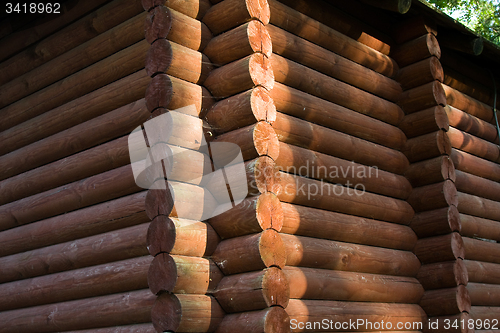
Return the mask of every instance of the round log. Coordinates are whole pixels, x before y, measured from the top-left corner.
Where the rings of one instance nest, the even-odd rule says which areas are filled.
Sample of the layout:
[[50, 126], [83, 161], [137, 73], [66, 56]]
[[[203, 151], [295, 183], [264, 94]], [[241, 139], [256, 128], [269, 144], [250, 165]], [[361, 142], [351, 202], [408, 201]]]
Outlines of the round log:
[[271, 24], [291, 33], [353, 61], [388, 77], [393, 77], [398, 71], [398, 67], [395, 61], [386, 55], [375, 50], [315, 20], [302, 13], [287, 6], [275, 0], [268, 0], [271, 14], [270, 21]]
[[146, 105], [149, 111], [152, 112], [158, 108], [167, 108], [172, 98], [172, 91], [173, 93], [172, 83], [169, 76], [165, 74], [161, 74], [154, 77], [150, 82], [146, 90], [146, 95], [145, 97]]
[[[475, 307], [471, 307], [470, 313], [470, 317], [475, 320], [480, 320], [484, 323], [486, 319], [490, 320], [490, 324], [493, 319], [497, 319], [500, 318], [500, 311], [499, 307], [489, 307], [473, 306]], [[492, 331], [494, 332], [496, 329]]]
[[198, 51], [202, 51], [211, 39], [213, 35], [205, 24], [195, 19], [181, 13], [173, 9], [162, 6], [158, 6], [149, 12], [145, 24], [145, 39], [151, 44], [158, 39], [168, 39], [191, 49]]
[[217, 35], [232, 28], [242, 25], [243, 23], [256, 19], [266, 26], [269, 22], [270, 16], [270, 11], [269, 6], [266, 0], [226, 0], [222, 3], [219, 3], [211, 7], [203, 18], [203, 22], [207, 25], [214, 34]]
[[[293, 145], [312, 150], [332, 156], [379, 168], [383, 170], [397, 174], [403, 174], [409, 164], [407, 159], [401, 152], [385, 147], [333, 130], [278, 112], [276, 121], [272, 126], [280, 141]], [[330, 142], [337, 142], [332, 146]]]
[[419, 304], [428, 316], [436, 316], [451, 315], [463, 312], [469, 312], [471, 308], [471, 300], [466, 287], [462, 285], [456, 287], [436, 290], [429, 290], [425, 292]]
[[[17, 332], [36, 333], [47, 333], [57, 331], [63, 331], [78, 330], [136, 324], [149, 322], [151, 318], [150, 312], [156, 298], [148, 289], [129, 292], [52, 304], [10, 311], [5, 311], [0, 314], [0, 321], [5, 324], [0, 328], [0, 333], [13, 333]], [[89, 321], [89, 313], [100, 313], [96, 317]]]
[[411, 6], [412, 2], [411, 0], [361, 0], [363, 3], [379, 8], [386, 10], [392, 11], [400, 14], [404, 14], [408, 12]]
[[444, 78], [444, 73], [443, 68], [438, 58], [434, 56], [430, 57], [407, 66], [400, 69], [397, 77], [397, 81], [401, 84], [403, 89], [407, 90], [421, 86], [426, 84], [430, 82], [436, 81], [443, 82]]
[[232, 238], [260, 232], [267, 229], [273, 229], [280, 232], [283, 225], [283, 212], [280, 201], [273, 193], [268, 192], [257, 196], [248, 198], [233, 208], [221, 214], [210, 219], [210, 224], [222, 239], [228, 239]]
[[498, 138], [498, 132], [495, 126], [483, 120], [472, 115], [462, 111], [454, 107], [448, 105], [445, 109], [445, 111], [450, 123], [450, 125], [457, 129], [468, 133], [472, 135], [497, 144], [499, 143]]
[[245, 311], [259, 310], [273, 306], [286, 307], [288, 303], [290, 295], [290, 289], [288, 284], [287, 277], [279, 268], [271, 267], [261, 271], [225, 276], [218, 285], [213, 295], [217, 300], [226, 313], [247, 312]]
[[259, 53], [256, 53], [213, 70], [205, 81], [204, 86], [211, 92], [214, 97], [219, 99], [228, 97], [252, 88], [257, 86], [261, 86], [269, 91], [273, 88], [274, 82], [274, 76], [271, 63], [266, 55]]
[[482, 37], [472, 36], [457, 31], [451, 30], [442, 29], [439, 34], [438, 39], [441, 45], [447, 48], [464, 53], [470, 54], [475, 56], [479, 56], [482, 52], [484, 46]]
[[244, 333], [265, 332], [290, 333], [290, 319], [286, 311], [280, 307], [271, 307], [263, 310], [239, 313], [231, 314], [227, 314], [222, 322], [217, 328], [216, 333], [226, 333], [239, 332]]
[[497, 243], [490, 242], [486, 241], [467, 237], [463, 237], [463, 240], [465, 248], [465, 259], [470, 260], [474, 260], [484, 262], [500, 264], [500, 252]]
[[407, 201], [413, 208], [417, 212], [427, 211], [452, 206], [458, 206], [457, 189], [452, 180], [446, 180], [443, 182], [424, 186], [416, 188], [415, 187]]
[[500, 306], [500, 285], [495, 285], [479, 283], [470, 283], [467, 285], [467, 289], [470, 296], [471, 304], [474, 306], [489, 306], [496, 307]]
[[139, 225], [63, 243], [0, 258], [0, 282], [2, 283], [65, 271], [113, 262], [146, 255], [148, 254], [146, 247], [146, 235], [149, 223]]
[[372, 167], [366, 166], [309, 150], [281, 142], [280, 145], [280, 153], [276, 163], [279, 168], [285, 172], [305, 177], [329, 182], [346, 186], [362, 185], [366, 191], [401, 199], [407, 199], [411, 191], [411, 186], [405, 177], [397, 175]]
[[458, 260], [422, 265], [418, 273], [417, 278], [423, 286], [425, 290], [451, 288], [461, 285], [467, 285], [469, 279], [468, 270], [463, 260], [459, 259]]
[[2, 297], [0, 303], [0, 311], [7, 311], [40, 305], [118, 293], [147, 288], [147, 271], [153, 257], [145, 256], [126, 260], [108, 263], [101, 265], [78, 269], [65, 272], [47, 275], [30, 279], [26, 279], [9, 283], [5, 283], [0, 286], [0, 293]]
[[148, 323], [146, 324], [139, 324], [133, 325], [119, 326], [112, 327], [87, 330], [70, 331], [66, 333], [125, 333], [157, 333], [152, 323]]
[[482, 262], [470, 260], [463, 260], [467, 270], [469, 282], [483, 283], [492, 284], [500, 284], [500, 264]]
[[381, 120], [392, 125], [396, 125], [402, 120], [404, 113], [398, 105], [355, 87], [318, 72], [301, 64], [292, 61], [273, 53], [274, 54], [270, 57], [275, 80], [278, 82], [334, 103]]
[[157, 180], [153, 186], [160, 187], [159, 183], [165, 189], [152, 189], [148, 190], [145, 201], [146, 211], [147, 216], [152, 220], [158, 216], [169, 216], [173, 210], [174, 202], [174, 198], [170, 188], [165, 180]]
[[280, 268], [285, 265], [286, 257], [285, 248], [279, 233], [274, 230], [268, 229], [260, 233], [223, 240], [218, 246], [212, 257], [212, 258], [222, 271], [226, 275], [265, 269], [267, 267], [275, 266]]
[[179, 294], [177, 295], [164, 293], [157, 297], [151, 310], [151, 318], [154, 326], [157, 332], [169, 331], [182, 332], [187, 332], [191, 331], [200, 332], [214, 332], [216, 328], [221, 322], [224, 316], [224, 312], [214, 297], [203, 295], [185, 295]]
[[391, 54], [392, 58], [396, 60], [397, 64], [401, 67], [405, 67], [412, 64], [427, 58], [433, 56], [439, 59], [441, 56], [441, 50], [438, 42], [436, 38], [432, 33], [429, 33], [407, 42], [397, 47]]
[[215, 103], [206, 116], [206, 119], [216, 134], [220, 134], [232, 131], [242, 127], [248, 126], [260, 121], [265, 121], [272, 125], [276, 118], [276, 107], [268, 91], [264, 88], [259, 86], [247, 91]]
[[465, 248], [464, 241], [461, 236], [456, 232], [445, 235], [419, 239], [415, 247], [414, 252], [422, 263], [426, 264], [438, 262], [452, 261], [459, 258], [464, 259], [465, 255]]
[[415, 112], [405, 116], [399, 125], [400, 129], [404, 132], [407, 138], [412, 138], [416, 137], [440, 130], [448, 131], [450, 124], [445, 109], [441, 106], [437, 106], [424, 110]]
[[286, 262], [288, 266], [293, 266], [328, 269], [334, 270], [367, 273], [414, 277], [417, 273], [420, 267], [420, 263], [415, 255], [408, 251], [403, 251], [362, 245], [358, 245], [315, 238], [280, 234], [286, 248]]
[[425, 291], [415, 278], [400, 277], [362, 273], [335, 271], [323, 269], [296, 267], [288, 266], [284, 268], [284, 272], [290, 284], [290, 298], [297, 299], [313, 299], [347, 301], [379, 302], [396, 303], [415, 303], [419, 301]]
[[243, 58], [254, 53], [261, 53], [269, 57], [273, 51], [273, 47], [270, 36], [266, 27], [259, 21], [253, 20], [213, 38], [204, 50], [204, 52], [213, 63], [219, 65], [223, 65]]
[[413, 163], [437, 157], [443, 155], [450, 155], [452, 148], [450, 140], [446, 131], [440, 130], [435, 132], [416, 137], [408, 140], [405, 145], [402, 151], [411, 163]]
[[414, 212], [410, 205], [405, 201], [365, 192], [359, 184], [354, 184], [353, 188], [328, 183], [310, 179], [285, 173], [281, 173], [281, 186], [282, 190], [278, 198], [284, 202], [348, 214], [401, 224], [409, 224], [414, 214]]
[[342, 81], [391, 101], [396, 102], [402, 92], [401, 86], [395, 81], [381, 74], [371, 70], [359, 64], [301, 38], [275, 26], [270, 25], [268, 28], [273, 43], [272, 47], [274, 53], [315, 70], [319, 72]]
[[460, 219], [462, 226], [461, 235], [472, 238], [477, 237], [499, 241], [500, 241], [500, 226], [498, 221], [489, 220], [473, 216], [462, 214], [460, 214]]
[[180, 2], [173, 0], [141, 0], [142, 5], [145, 11], [149, 11], [157, 6], [165, 6], [181, 12], [186, 15], [200, 21], [211, 6], [210, 0], [191, 0]]
[[419, 238], [433, 237], [432, 236], [448, 234], [452, 232], [461, 232], [462, 225], [460, 215], [455, 205], [443, 208], [417, 213], [411, 221], [410, 226], [415, 232]]
[[455, 182], [456, 178], [456, 173], [454, 165], [449, 156], [442, 156], [411, 164], [407, 171], [405, 173], [405, 177], [407, 177], [413, 187], [419, 187], [449, 180]]
[[469, 173], [484, 178], [498, 182], [500, 182], [500, 166], [496, 163], [491, 162], [467, 153], [453, 148], [450, 156], [457, 170]]
[[[288, 234], [333, 240], [338, 241], [388, 248], [411, 251], [416, 244], [417, 238], [413, 231], [407, 226], [364, 218], [351, 215], [347, 215], [303, 206], [282, 203], [284, 218], [282, 232]], [[374, 233], [378, 237], [371, 237]]]
[[410, 18], [406, 18], [400, 23], [396, 25], [393, 33], [397, 44], [402, 44], [408, 41], [413, 40], [421, 36], [431, 33], [436, 36], [438, 34], [437, 30], [437, 26], [436, 22], [428, 18], [420, 15]]
[[482, 158], [496, 163], [500, 163], [500, 149], [498, 145], [492, 143], [469, 134], [454, 128], [455, 127], [451, 127], [447, 133], [450, 140], [453, 148], [459, 149], [466, 152]]
[[[467, 333], [478, 332], [471, 329], [470, 330], [466, 324], [471, 319], [470, 315], [466, 312], [462, 312], [457, 314], [451, 315], [434, 317], [428, 318], [428, 324], [424, 326], [423, 332], [428, 333], [435, 332], [438, 328], [444, 332]], [[448, 330], [443, 328], [448, 327]], [[453, 324], [456, 327], [452, 327]]]
[[457, 207], [461, 213], [478, 217], [491, 220], [500, 221], [500, 204], [499, 202], [468, 194], [458, 192], [458, 200], [459, 202]]
[[153, 76], [160, 73], [167, 74], [197, 84], [202, 84], [209, 74], [213, 67], [208, 57], [201, 53], [165, 39], [157, 39], [152, 45], [148, 51], [145, 61], [146, 63], [145, 67], [148, 75]]
[[442, 83], [442, 86], [446, 95], [447, 104], [448, 104], [460, 110], [466, 110], [468, 114], [469, 114], [489, 123], [494, 124], [494, 114], [491, 106], [479, 101], [456, 90]]
[[204, 294], [213, 292], [223, 276], [219, 269], [211, 259], [173, 255], [172, 256], [165, 253], [161, 253], [156, 255], [151, 263], [147, 276], [148, 286], [152, 293], [158, 295], [159, 293], [168, 292], [178, 294]]
[[463, 172], [458, 170], [456, 173], [457, 177], [456, 182], [456, 186], [458, 191], [482, 197], [491, 200], [496, 201], [500, 201], [500, 183], [492, 181], [487, 179]]
[[169, 218], [163, 215], [154, 218], [150, 225], [147, 234], [147, 247], [149, 252], [153, 257], [161, 253], [169, 253], [174, 255], [178, 255], [198, 257], [210, 256], [215, 250], [220, 240], [219, 237], [210, 224], [202, 222], [176, 218]]
[[[279, 142], [273, 127], [265, 122], [261, 121], [256, 124], [241, 128], [218, 136], [211, 142], [228, 142], [237, 144], [241, 150], [243, 158], [246, 161], [262, 156], [268, 156], [274, 160], [276, 160], [279, 155]], [[219, 163], [225, 165], [232, 161], [222, 159]]]
[[318, 124], [357, 137], [391, 148], [400, 149], [406, 140], [404, 133], [396, 127], [381, 120], [393, 122], [403, 119], [402, 116], [395, 116], [399, 119], [390, 119], [385, 113], [384, 116], [379, 115], [379, 119], [373, 119], [378, 115], [370, 112], [366, 115], [327, 101], [307, 93], [284, 85], [280, 83], [275, 83], [271, 96], [280, 112]]
[[407, 90], [402, 94], [398, 103], [407, 115], [408, 114], [418, 111], [425, 110], [432, 107], [440, 105], [444, 107], [447, 103], [445, 93], [440, 82], [436, 81], [431, 82], [426, 84], [418, 87]]

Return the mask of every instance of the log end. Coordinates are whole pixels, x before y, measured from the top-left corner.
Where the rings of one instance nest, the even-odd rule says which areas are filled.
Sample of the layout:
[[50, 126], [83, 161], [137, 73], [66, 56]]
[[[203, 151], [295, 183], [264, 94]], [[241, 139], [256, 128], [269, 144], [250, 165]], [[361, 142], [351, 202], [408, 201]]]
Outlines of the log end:
[[157, 332], [163, 332], [165, 331], [176, 332], [180, 325], [181, 321], [182, 313], [182, 309], [181, 304], [178, 298], [174, 294], [163, 293], [156, 299], [154, 304], [151, 310], [151, 317], [153, 325]]
[[453, 181], [449, 180], [446, 180], [443, 185], [443, 192], [446, 202], [449, 206], [453, 206], [457, 207], [458, 205], [458, 195], [456, 187]]
[[266, 272], [263, 278], [262, 285], [263, 291], [263, 295], [266, 303], [268, 307], [273, 306], [279, 306], [283, 308], [287, 307], [290, 296], [290, 290], [287, 278], [281, 269], [274, 267], [270, 267]]
[[259, 20], [262, 24], [266, 25], [269, 24], [270, 18], [270, 8], [267, 0], [246, 0], [246, 5], [249, 15], [250, 13], [251, 18]]
[[172, 220], [165, 216], [156, 216], [150, 225], [148, 229], [147, 236], [147, 247], [149, 252], [153, 257], [160, 253], [169, 253], [174, 246], [176, 237], [176, 229], [174, 224]]
[[248, 164], [246, 168], [250, 168], [252, 175], [250, 176], [251, 182], [249, 188], [259, 190], [256, 194], [270, 192], [279, 195], [281, 191], [280, 180], [280, 174], [279, 169], [276, 165], [273, 159], [267, 156], [261, 156]]
[[442, 130], [438, 130], [436, 138], [437, 142], [437, 147], [441, 155], [447, 155], [447, 156], [451, 155], [452, 147], [450, 139], [448, 136], [447, 132], [446, 132]]
[[458, 232], [453, 232], [451, 239], [451, 249], [455, 258], [458, 258], [465, 259], [465, 245], [461, 236]]
[[264, 122], [260, 122], [255, 125], [253, 132], [253, 136], [254, 146], [257, 151], [258, 155], [262, 156], [264, 155], [268, 156], [274, 160], [278, 159], [279, 153], [279, 141], [275, 131], [268, 123]]
[[151, 80], [146, 90], [145, 99], [148, 110], [152, 112], [158, 108], [168, 108], [169, 105], [172, 98], [173, 90], [172, 83], [168, 75], [164, 74], [158, 74]]
[[456, 284], [458, 285], [462, 285], [466, 286], [469, 282], [469, 278], [467, 268], [463, 260], [459, 259], [458, 261], [457, 259], [453, 268], [453, 273], [455, 277]]
[[267, 56], [263, 54], [259, 53], [255, 53], [251, 55], [249, 63], [249, 69], [250, 75], [255, 86], [261, 86], [270, 91], [274, 86], [274, 73], [272, 67], [271, 62]]
[[259, 52], [267, 56], [270, 57], [272, 53], [272, 43], [270, 35], [265, 26], [259, 21], [254, 20], [248, 23], [247, 32], [251, 49], [255, 52]]
[[[145, 199], [146, 213], [148, 217], [152, 220], [156, 217], [162, 215], [169, 216], [172, 211], [174, 207], [174, 200], [173, 195], [170, 191], [168, 185], [165, 180], [158, 181], [163, 183], [165, 187], [164, 189], [149, 189]], [[155, 182], [156, 185], [158, 182]]]
[[276, 195], [272, 193], [263, 193], [259, 198], [257, 202], [256, 211], [258, 221], [263, 230], [269, 229], [273, 229], [280, 232], [283, 226], [284, 216], [282, 206], [280, 201]]
[[441, 58], [441, 51], [438, 40], [436, 38], [432, 33], [428, 33], [426, 37], [426, 41], [427, 45], [430, 55], [434, 56], [439, 59]]
[[151, 264], [149, 268], [148, 275], [148, 285], [150, 289], [153, 294], [157, 295], [161, 292], [171, 292], [174, 290], [177, 280], [177, 270], [175, 262], [171, 256], [165, 253], [161, 253], [156, 255]]
[[434, 81], [432, 89], [433, 95], [435, 100], [437, 104], [443, 106], [443, 107], [447, 105], [447, 103], [446, 94], [442, 85], [439, 81]]
[[171, 65], [173, 55], [171, 45], [169, 41], [165, 39], [158, 39], [152, 44], [147, 53], [146, 58], [145, 65], [146, 73], [151, 77], [159, 73], [165, 73]]
[[[147, 41], [151, 44], [155, 41], [160, 38], [166, 38], [171, 30], [172, 22], [172, 17], [170, 12], [168, 8], [163, 6], [158, 6], [152, 9], [146, 18], [145, 25], [145, 37]], [[158, 0], [150, 0], [153, 2]]]
[[430, 70], [433, 78], [439, 82], [443, 82], [444, 80], [444, 71], [442, 66], [441, 63], [437, 57], [431, 57], [430, 62]]
[[273, 266], [281, 268], [285, 267], [286, 259], [286, 251], [284, 243], [279, 233], [271, 229], [263, 231], [261, 237], [259, 241], [259, 250], [261, 257], [262, 261], [266, 267], [271, 267]]
[[261, 87], [257, 87], [252, 90], [251, 99], [250, 101], [252, 110], [256, 121], [265, 121], [271, 124], [276, 120], [276, 107], [274, 101], [271, 97], [269, 92], [265, 88]]
[[141, 0], [142, 5], [145, 11], [149, 11], [154, 8], [154, 7], [163, 5], [166, 2], [162, 0]]

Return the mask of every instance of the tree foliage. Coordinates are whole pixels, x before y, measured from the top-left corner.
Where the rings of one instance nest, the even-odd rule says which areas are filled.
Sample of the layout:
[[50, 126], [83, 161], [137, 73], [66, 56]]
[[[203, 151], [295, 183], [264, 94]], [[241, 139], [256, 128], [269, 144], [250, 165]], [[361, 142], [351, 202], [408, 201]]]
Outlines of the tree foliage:
[[426, 0], [442, 11], [455, 18], [463, 24], [467, 26], [485, 38], [499, 45], [500, 45], [500, 0]]

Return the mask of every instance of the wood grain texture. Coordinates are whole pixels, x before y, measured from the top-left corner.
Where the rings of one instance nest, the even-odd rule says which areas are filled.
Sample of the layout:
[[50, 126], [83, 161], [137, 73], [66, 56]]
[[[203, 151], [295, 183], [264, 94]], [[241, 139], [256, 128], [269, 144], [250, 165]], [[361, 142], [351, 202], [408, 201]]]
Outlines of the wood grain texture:
[[397, 77], [397, 81], [401, 84], [403, 89], [406, 90], [414, 88], [436, 80], [436, 81], [443, 82], [444, 80], [444, 71], [442, 66], [438, 58], [434, 56], [430, 57], [412, 64], [400, 69]]
[[435, 158], [434, 158], [411, 164], [405, 174], [405, 175], [411, 183], [413, 187], [419, 187], [429, 185], [448, 180], [455, 182], [456, 178], [456, 172], [452, 161], [449, 156], [440, 156]]
[[417, 278], [422, 285], [426, 290], [448, 288], [453, 288], [462, 285], [467, 285], [469, 280], [468, 269], [464, 263], [464, 260], [458, 258], [458, 260], [422, 265], [417, 276]]
[[419, 37], [405, 43], [392, 50], [390, 56], [396, 60], [397, 64], [401, 67], [405, 67], [412, 64], [427, 58], [433, 56], [439, 59], [441, 56], [441, 50], [438, 42], [436, 38], [431, 32], [427, 34]]
[[414, 112], [424, 110], [436, 106], [446, 106], [447, 102], [445, 93], [440, 82], [436, 81], [431, 82], [426, 84], [418, 87], [407, 90], [402, 94], [400, 99], [398, 103], [407, 115]]
[[231, 314], [227, 314], [215, 332], [220, 333], [231, 333], [236, 331], [244, 333], [261, 332], [291, 333], [290, 324], [290, 318], [283, 308], [279, 307], [271, 307], [263, 310], [253, 311]]
[[450, 155], [452, 148], [450, 140], [446, 132], [441, 130], [434, 132], [410, 139], [407, 141], [405, 146], [402, 151], [408, 159], [412, 163], [434, 158], [444, 155]]
[[434, 290], [430, 290], [425, 292], [419, 304], [429, 316], [451, 315], [463, 312], [470, 312], [471, 306], [471, 299], [468, 292], [468, 288], [462, 285], [456, 287]]
[[415, 112], [405, 116], [399, 126], [399, 127], [405, 134], [407, 138], [412, 138], [416, 137], [440, 130], [447, 132], [449, 130], [450, 122], [445, 110], [448, 106], [445, 109], [441, 106], [436, 106], [420, 111]]
[[424, 264], [449, 261], [455, 260], [459, 258], [464, 259], [465, 255], [465, 248], [464, 241], [461, 236], [456, 232], [445, 235], [419, 239], [414, 250], [415, 253], [421, 262]]
[[420, 238], [430, 237], [440, 235], [445, 235], [454, 232], [461, 232], [461, 228], [462, 228], [460, 215], [456, 206], [450, 206], [442, 208], [418, 213], [416, 213], [410, 224], [411, 227]]

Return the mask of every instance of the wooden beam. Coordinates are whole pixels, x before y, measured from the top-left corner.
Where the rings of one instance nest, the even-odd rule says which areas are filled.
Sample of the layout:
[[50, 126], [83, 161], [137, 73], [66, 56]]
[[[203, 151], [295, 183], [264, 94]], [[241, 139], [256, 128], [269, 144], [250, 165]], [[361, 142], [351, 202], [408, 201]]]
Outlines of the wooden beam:
[[361, 3], [362, 2], [369, 5], [386, 10], [392, 11], [400, 14], [404, 14], [408, 12], [411, 6], [411, 0], [361, 0]]
[[466, 152], [490, 161], [496, 163], [500, 163], [500, 147], [497, 145], [462, 131], [458, 130], [451, 126], [447, 133], [453, 148], [459, 149]]
[[461, 213], [479, 217], [486, 219], [500, 221], [500, 203], [496, 201], [490, 200], [480, 197], [460, 192], [458, 192], [458, 197], [459, 203], [457, 207]]
[[448, 119], [449, 119], [450, 125], [457, 129], [490, 142], [497, 144], [499, 143], [498, 132], [496, 126], [470, 114], [449, 105], [445, 107], [445, 111]]
[[407, 141], [405, 147], [401, 150], [405, 154], [409, 161], [413, 163], [438, 157], [444, 155], [450, 155], [452, 148], [450, 140], [446, 132], [442, 130], [434, 132], [410, 139]]
[[426, 290], [430, 290], [456, 287], [460, 285], [467, 285], [469, 279], [468, 270], [462, 259], [452, 261], [435, 263], [422, 265], [417, 276], [417, 278], [422, 285]]
[[433, 56], [427, 58], [402, 68], [400, 70], [396, 79], [402, 86], [404, 90], [412, 89], [430, 82], [436, 81], [443, 82], [444, 78], [444, 73], [443, 68], [438, 58]]
[[491, 162], [467, 153], [453, 148], [451, 153], [451, 157], [455, 166], [457, 170], [460, 170], [471, 174], [498, 182], [500, 182], [500, 166], [496, 163]]
[[476, 237], [493, 240], [500, 241], [500, 227], [498, 221], [495, 221], [473, 216], [464, 214], [460, 214], [460, 220], [462, 225], [462, 229], [461, 234], [464, 236], [473, 238]]
[[428, 316], [433, 316], [452, 315], [463, 312], [469, 312], [471, 308], [471, 300], [467, 288], [462, 285], [456, 287], [434, 290], [430, 290], [425, 292], [419, 304], [424, 310]]
[[500, 264], [500, 251], [498, 247], [497, 243], [490, 242], [486, 241], [467, 237], [463, 237], [464, 244], [465, 248], [465, 259], [469, 260], [473, 260], [490, 263]]
[[405, 67], [425, 59], [433, 56], [439, 59], [441, 56], [441, 50], [438, 42], [436, 38], [431, 32], [427, 34], [407, 42], [393, 49], [390, 55], [394, 58], [400, 67]]
[[180, 2], [173, 0], [142, 0], [141, 2], [143, 7], [145, 11], [150, 11], [153, 7], [160, 6], [165, 6], [171, 8], [197, 20], [201, 20], [211, 6], [210, 0], [189, 0]]
[[460, 232], [462, 227], [460, 217], [458, 210], [455, 206], [450, 206], [443, 208], [417, 213], [412, 220], [410, 224], [411, 227], [420, 238], [430, 237], [438, 235], [443, 235], [455, 232]]
[[440, 82], [434, 81], [424, 85], [414, 88], [407, 90], [402, 94], [398, 103], [406, 114], [409, 114], [414, 112], [424, 110], [436, 106], [446, 106], [447, 102], [445, 93], [442, 87]]
[[451, 206], [458, 206], [457, 189], [452, 180], [446, 180], [439, 183], [414, 188], [410, 196], [407, 200], [416, 212], [428, 211]]
[[419, 239], [415, 247], [414, 252], [422, 263], [426, 264], [449, 261], [455, 260], [459, 258], [464, 259], [465, 255], [465, 248], [464, 241], [461, 236], [456, 232], [445, 235]]
[[408, 178], [408, 179], [413, 187], [419, 187], [449, 180], [455, 182], [456, 178], [456, 174], [454, 166], [449, 156], [440, 156], [435, 158], [411, 164], [404, 176]]
[[439, 32], [439, 36], [438, 38], [440, 45], [451, 49], [457, 51], [464, 53], [473, 55], [478, 56], [482, 53], [484, 45], [483, 44], [483, 39], [480, 37], [463, 34], [457, 31], [443, 30]]
[[490, 263], [478, 261], [470, 260], [464, 260], [465, 266], [466, 266], [469, 278], [469, 282], [483, 283], [492, 284], [499, 284], [500, 278], [500, 264], [496, 263]]
[[275, 306], [262, 310], [246, 312], [231, 314], [227, 314], [217, 328], [217, 333], [226, 333], [239, 332], [243, 333], [264, 332], [277, 332], [290, 333], [290, 319], [286, 311], [282, 307]]
[[500, 306], [500, 287], [499, 285], [479, 283], [470, 283], [466, 286], [469, 293], [472, 306], [487, 306], [496, 307]]

